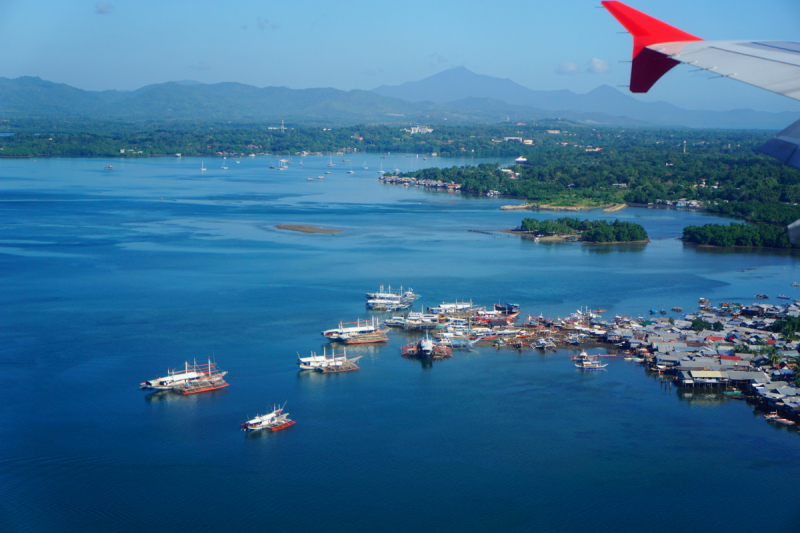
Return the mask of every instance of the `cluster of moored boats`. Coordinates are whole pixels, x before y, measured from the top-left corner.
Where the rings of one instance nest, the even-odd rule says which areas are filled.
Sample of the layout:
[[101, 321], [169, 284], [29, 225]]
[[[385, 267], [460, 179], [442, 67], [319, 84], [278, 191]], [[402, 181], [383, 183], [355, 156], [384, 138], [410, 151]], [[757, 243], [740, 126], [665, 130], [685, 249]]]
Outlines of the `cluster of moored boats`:
[[[497, 303], [489, 310], [466, 301], [456, 302], [426, 308], [426, 312], [409, 311], [403, 316], [395, 316], [383, 322], [374, 317], [349, 323], [339, 322], [338, 327], [321, 332], [323, 336], [330, 341], [344, 345], [338, 354], [336, 345], [330, 351], [324, 346], [322, 355], [314, 352], [306, 357], [296, 356], [299, 370], [326, 374], [358, 370], [359, 356], [352, 357], [347, 355], [347, 345], [387, 343], [389, 327], [402, 328], [407, 331], [424, 331], [424, 337], [401, 347], [401, 355], [406, 358], [434, 360], [450, 358], [454, 349], [469, 349], [479, 341], [495, 339], [501, 344], [511, 339], [518, 342], [533, 335], [530, 328], [543, 328], [545, 319], [528, 316], [527, 327], [516, 328], [511, 325], [519, 319], [519, 305], [511, 303]], [[166, 375], [140, 383], [141, 389], [189, 395], [222, 389], [229, 385], [224, 379], [227, 372], [220, 370], [210, 359], [205, 363], [186, 363], [182, 368], [168, 369]], [[409, 308], [419, 297], [410, 287], [406, 290], [381, 286], [377, 292], [366, 293], [368, 309], [375, 311], [392, 311]], [[240, 425], [245, 432], [269, 429], [274, 432], [295, 424], [284, 411], [285, 406], [274, 406], [271, 412], [251, 419]], [[584, 370], [604, 369], [605, 364], [597, 363], [597, 356], [587, 356], [584, 351], [576, 360], [576, 366]], [[541, 337], [529, 346], [545, 350], [558, 348], [552, 338]], [[595, 315], [581, 311], [581, 319]], [[575, 345], [581, 341], [580, 335], [575, 335]]]

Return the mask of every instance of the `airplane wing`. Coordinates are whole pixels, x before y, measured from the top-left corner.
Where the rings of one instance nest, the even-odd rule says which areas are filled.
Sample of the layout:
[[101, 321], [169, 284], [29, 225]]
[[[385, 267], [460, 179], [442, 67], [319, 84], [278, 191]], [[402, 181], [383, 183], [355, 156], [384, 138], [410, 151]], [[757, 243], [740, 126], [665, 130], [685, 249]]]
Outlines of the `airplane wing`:
[[688, 64], [700, 69], [774, 92], [800, 101], [800, 43], [773, 41], [706, 41], [673, 27], [615, 0], [606, 0], [601, 3], [634, 37], [633, 63], [630, 90], [635, 93], [646, 93], [666, 72], [679, 63]]
[[[800, 101], [800, 43], [776, 41], [707, 41], [678, 29], [630, 7], [616, 0], [604, 0], [602, 4], [633, 36], [634, 41], [630, 88], [632, 93], [645, 93], [665, 74], [678, 64], [683, 63], [728, 78], [746, 83]], [[761, 146], [760, 151], [796, 168], [800, 168], [800, 121], [797, 121]], [[800, 219], [787, 227], [788, 239], [793, 243], [800, 242]]]

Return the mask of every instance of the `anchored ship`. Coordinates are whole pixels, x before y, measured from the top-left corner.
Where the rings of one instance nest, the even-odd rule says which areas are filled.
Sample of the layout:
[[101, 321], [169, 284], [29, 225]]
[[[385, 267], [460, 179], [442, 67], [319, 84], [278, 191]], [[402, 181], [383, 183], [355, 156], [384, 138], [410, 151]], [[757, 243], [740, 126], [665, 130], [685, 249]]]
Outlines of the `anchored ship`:
[[379, 323], [377, 323], [374, 318], [368, 320], [345, 323], [340, 321], [338, 328], [330, 329], [322, 332], [322, 335], [329, 339], [335, 340], [345, 335], [356, 335], [375, 332], [379, 327]]
[[283, 407], [273, 406], [273, 411], [265, 415], [260, 415], [240, 425], [243, 431], [255, 431], [265, 429], [269, 429], [274, 432], [293, 425], [295, 421], [288, 419], [288, 413], [283, 413]]
[[425, 359], [442, 359], [452, 357], [452, 349], [448, 346], [435, 342], [426, 334], [425, 337], [416, 342], [405, 345], [401, 349], [401, 355], [406, 358]]
[[140, 383], [140, 388], [144, 390], [168, 390], [185, 395], [215, 390], [229, 386], [223, 379], [227, 372], [217, 369], [217, 363], [212, 363], [210, 358], [206, 364], [195, 364], [190, 365], [186, 362], [183, 370], [169, 369], [166, 377], [161, 377]]

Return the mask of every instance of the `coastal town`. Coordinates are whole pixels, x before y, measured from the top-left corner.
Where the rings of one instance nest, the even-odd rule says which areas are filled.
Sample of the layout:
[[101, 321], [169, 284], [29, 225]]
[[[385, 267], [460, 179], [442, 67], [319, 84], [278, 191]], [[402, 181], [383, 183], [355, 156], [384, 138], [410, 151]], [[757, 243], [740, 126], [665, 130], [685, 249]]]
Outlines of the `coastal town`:
[[[348, 337], [365, 338], [367, 343], [385, 343], [388, 329], [424, 333], [424, 338], [402, 347], [402, 355], [407, 358], [436, 360], [452, 358], [454, 350], [471, 350], [481, 346], [547, 352], [583, 350], [581, 356], [571, 357], [581, 362], [587, 360], [586, 349], [603, 349], [608, 353], [587, 358], [615, 358], [642, 364], [647, 373], [662, 375], [661, 381], [681, 388], [685, 395], [701, 392], [743, 398], [765, 412], [766, 419], [783, 425], [793, 425], [800, 420], [800, 389], [797, 385], [800, 337], [800, 300], [781, 304], [755, 303], [748, 305], [726, 302], [716, 305], [704, 298], [699, 298], [697, 310], [684, 314], [680, 307], [670, 310], [680, 318], [666, 317], [667, 310], [651, 310], [649, 316], [603, 318], [604, 309], [580, 309], [564, 318], [549, 318], [529, 315], [518, 324], [520, 313], [518, 304], [496, 303], [491, 310], [466, 301], [447, 303], [428, 308], [426, 313], [413, 311], [386, 319], [382, 323], [358, 322], [347, 334], [340, 323], [339, 329], [326, 331], [324, 335], [333, 341], [348, 343]], [[394, 293], [398, 303], [395, 309], [407, 309], [418, 296], [401, 290]], [[381, 287], [381, 296], [385, 301], [392, 292]], [[756, 298], [765, 299], [768, 295], [758, 294]], [[606, 368], [595, 363], [592, 369]]]

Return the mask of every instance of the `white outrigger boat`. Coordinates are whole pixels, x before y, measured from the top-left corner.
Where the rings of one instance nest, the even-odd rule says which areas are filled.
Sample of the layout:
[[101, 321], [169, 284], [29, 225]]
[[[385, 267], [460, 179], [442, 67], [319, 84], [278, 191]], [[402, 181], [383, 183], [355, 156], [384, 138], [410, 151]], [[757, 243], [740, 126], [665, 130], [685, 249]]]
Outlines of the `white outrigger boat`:
[[463, 301], [461, 302], [457, 301], [453, 303], [443, 303], [436, 307], [429, 307], [427, 312], [438, 315], [470, 310], [474, 308], [474, 304], [470, 301], [469, 303]]
[[597, 356], [590, 355], [583, 351], [573, 359], [577, 361], [575, 364], [576, 367], [582, 370], [600, 370], [604, 369], [607, 365], [607, 363], [603, 364], [598, 361]]
[[264, 415], [260, 415], [240, 425], [243, 431], [255, 431], [265, 429], [270, 429], [273, 431], [278, 431], [296, 423], [288, 418], [288, 413], [283, 413], [283, 407], [273, 406], [273, 412]]
[[414, 293], [412, 288], [409, 287], [407, 291], [404, 291], [402, 285], [399, 290], [393, 290], [390, 285], [386, 290], [382, 284], [376, 293], [366, 293], [367, 300], [380, 299], [392, 299], [397, 300], [404, 299], [410, 299], [415, 300], [420, 297]]
[[402, 287], [398, 290], [392, 290], [390, 285], [386, 291], [381, 284], [378, 292], [374, 293], [367, 293], [367, 307], [372, 310], [379, 311], [393, 311], [410, 307], [419, 296], [415, 294], [411, 288], [404, 292]]
[[334, 350], [331, 354], [327, 354], [325, 348], [322, 355], [318, 355], [314, 352], [311, 352], [311, 356], [307, 357], [300, 357], [298, 353], [297, 363], [301, 370], [312, 370], [341, 367], [354, 363], [362, 357], [348, 358], [346, 352], [346, 347], [342, 354], [336, 354]]
[[348, 323], [340, 322], [338, 328], [331, 329], [323, 331], [322, 335], [329, 339], [334, 340], [347, 335], [358, 335], [368, 333], [372, 333], [379, 329], [380, 324], [374, 317], [370, 320], [358, 321]]
[[169, 390], [186, 395], [209, 391], [227, 387], [228, 383], [223, 379], [227, 372], [216, 368], [217, 364], [209, 360], [207, 364], [197, 364], [189, 365], [187, 361], [183, 370], [168, 369], [168, 373], [165, 377], [161, 377], [140, 383], [140, 388], [144, 390]]

